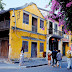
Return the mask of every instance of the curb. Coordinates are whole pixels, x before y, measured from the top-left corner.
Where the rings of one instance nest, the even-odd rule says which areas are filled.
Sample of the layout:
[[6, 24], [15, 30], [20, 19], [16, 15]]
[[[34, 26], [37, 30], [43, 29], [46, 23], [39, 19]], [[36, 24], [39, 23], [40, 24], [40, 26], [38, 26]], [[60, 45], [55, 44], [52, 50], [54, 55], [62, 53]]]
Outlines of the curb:
[[42, 64], [40, 65], [29, 66], [21, 66], [15, 67], [17, 66], [0, 66], [0, 69], [19, 69], [28, 68], [37, 67], [45, 65], [49, 65], [47, 64]]
[[17, 66], [19, 67], [13, 66], [1, 66], [0, 69], [19, 69], [26, 68], [26, 66]]
[[26, 66], [26, 68], [36, 67], [40, 66], [49, 65], [47, 64], [40, 64], [42, 65], [38, 65], [30, 66]]

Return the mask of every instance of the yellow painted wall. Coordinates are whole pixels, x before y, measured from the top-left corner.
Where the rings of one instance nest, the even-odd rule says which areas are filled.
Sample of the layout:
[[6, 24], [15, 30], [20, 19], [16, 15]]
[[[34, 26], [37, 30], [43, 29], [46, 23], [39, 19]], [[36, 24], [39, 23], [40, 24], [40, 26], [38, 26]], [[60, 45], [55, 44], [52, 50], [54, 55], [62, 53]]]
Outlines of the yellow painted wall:
[[[45, 30], [40, 29], [40, 18], [43, 18], [44, 20], [44, 18], [40, 12], [35, 4], [31, 5], [23, 9], [19, 10], [15, 10], [15, 17], [12, 17], [13, 14], [13, 10], [10, 11], [10, 27], [9, 42], [9, 58], [13, 59], [18, 58], [19, 58], [20, 54], [20, 52], [22, 45], [22, 41], [25, 40], [23, 41], [28, 41], [28, 45], [29, 43], [28, 48], [28, 52], [26, 52], [24, 53], [24, 57], [29, 57], [27, 58], [31, 57], [31, 42], [37, 42], [37, 57], [43, 57], [42, 53], [43, 55], [43, 52], [40, 52], [40, 44], [39, 46], [40, 42], [43, 43], [44, 43], [44, 51], [46, 51], [46, 42], [46, 36], [36, 34], [32, 34], [32, 32], [30, 35], [30, 33], [17, 30], [12, 30], [12, 26], [15, 27], [15, 18], [16, 20], [16, 27], [17, 27], [24, 30], [32, 31], [32, 14], [36, 15], [37, 17], [38, 15], [37, 21], [38, 19], [37, 24], [38, 22], [37, 26], [38, 24], [37, 29], [38, 29], [37, 33], [44, 34], [46, 34], [46, 23], [45, 19], [44, 22]], [[29, 17], [29, 24], [24, 24], [23, 21], [23, 10], [30, 12]], [[21, 35], [22, 36], [29, 37], [38, 38], [36, 39], [41, 39], [45, 40], [45, 41], [40, 41], [38, 40], [38, 41], [27, 39], [22, 39]], [[18, 11], [20, 11], [20, 19], [17, 19]]]
[[[16, 27], [20, 28], [25, 30], [32, 31], [32, 14], [36, 15], [37, 17], [38, 15], [37, 22], [37, 27], [38, 31], [37, 32], [42, 34], [46, 34], [46, 28], [47, 28], [46, 24], [46, 20], [44, 20], [45, 31], [44, 29], [43, 31], [40, 27], [40, 18], [44, 19], [44, 18], [35, 4], [33, 4], [25, 8], [20, 10], [15, 10], [16, 22]], [[30, 13], [29, 16], [29, 24], [24, 24], [23, 21], [23, 10], [28, 11]], [[15, 26], [14, 20], [15, 22], [15, 17], [12, 17], [13, 13], [13, 10], [11, 10], [10, 13], [10, 17], [11, 21], [10, 19], [12, 26]], [[20, 19], [17, 19], [17, 16], [19, 11], [20, 11]]]
[[23, 53], [26, 55], [23, 57], [29, 57], [27, 58], [31, 57], [31, 42], [37, 42], [37, 57], [43, 57], [43, 55], [40, 55], [44, 52], [40, 52], [40, 45], [39, 47], [40, 43], [44, 43], [44, 51], [46, 51], [46, 39], [45, 38], [45, 36], [41, 36], [40, 34], [39, 38], [40, 38], [44, 40], [45, 40], [45, 41], [39, 41], [27, 39], [22, 39], [21, 36], [27, 36], [33, 37], [33, 35], [35, 39], [36, 37], [38, 40], [38, 35], [32, 34], [31, 35], [31, 36], [30, 35], [30, 33], [25, 32], [21, 31], [17, 31], [19, 30], [15, 31], [11, 30], [11, 42], [10, 46], [11, 44], [11, 49], [10, 58], [19, 58], [20, 51], [22, 46], [22, 41], [28, 41], [28, 45], [29, 43], [28, 48], [28, 52]]
[[[69, 37], [69, 41], [70, 42], [66, 43], [65, 50], [65, 55], [67, 55], [67, 51], [70, 50], [71, 44], [71, 35], [68, 35]], [[65, 39], [67, 37], [67, 33], [65, 36]], [[71, 33], [70, 30], [69, 33]]]

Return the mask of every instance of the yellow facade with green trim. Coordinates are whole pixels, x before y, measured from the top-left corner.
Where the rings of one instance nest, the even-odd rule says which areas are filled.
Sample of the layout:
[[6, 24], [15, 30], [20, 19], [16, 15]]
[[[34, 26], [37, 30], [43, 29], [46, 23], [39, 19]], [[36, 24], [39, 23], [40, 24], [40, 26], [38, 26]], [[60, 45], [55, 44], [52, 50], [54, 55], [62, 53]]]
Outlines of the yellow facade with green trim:
[[[70, 50], [71, 46], [72, 42], [71, 41], [72, 35], [69, 35], [68, 34], [69, 38], [69, 42], [67, 43], [66, 44], [65, 49], [66, 47], [65, 54], [66, 55], [67, 55], [67, 51]], [[69, 31], [69, 34], [72, 32], [70, 31]], [[66, 36], [67, 37], [67, 33]], [[71, 53], [72, 56], [72, 52]], [[71, 50], [72, 51], [72, 48]]]
[[[67, 55], [67, 51], [70, 50], [72, 51], [71, 48], [71, 43], [72, 45], [71, 41], [72, 35], [70, 35], [71, 31], [69, 31], [69, 34], [64, 34], [64, 38], [68, 40], [68, 42], [63, 42], [65, 45], [65, 57]], [[72, 52], [71, 51], [71, 53], [72, 53]]]
[[[20, 57], [20, 53], [22, 45], [22, 41], [28, 41], [28, 52], [24, 52], [24, 57], [30, 58], [31, 56], [31, 46], [32, 48], [31, 44], [32, 42], [36, 42], [37, 44], [37, 57], [43, 57], [43, 52], [40, 52], [40, 43], [44, 43], [44, 51], [46, 51], [46, 31], [47, 33], [46, 28], [46, 21], [39, 10], [35, 4], [30, 4], [32, 5], [29, 5], [26, 7], [22, 9], [16, 10], [14, 8], [14, 11], [12, 9], [10, 12], [10, 27], [9, 42], [9, 58], [13, 59], [18, 58]], [[32, 33], [32, 18], [33, 16], [37, 18], [37, 33]], [[23, 23], [23, 15], [24, 11], [28, 13], [29, 13], [29, 24], [27, 24]], [[40, 22], [41, 18], [44, 22], [45, 29], [43, 31], [40, 27]], [[20, 12], [20, 16], [18, 20], [18, 12]], [[15, 17], [12, 16], [14, 12], [14, 15], [15, 13]], [[22, 38], [25, 37], [29, 38], [30, 39]]]
[[[24, 41], [27, 41], [28, 43], [28, 52], [24, 52], [24, 57], [30, 58], [31, 57], [31, 53], [32, 43], [33, 42], [37, 43], [37, 56], [35, 57], [39, 57], [37, 58], [42, 57], [43, 57], [43, 53], [44, 52], [45, 52], [46, 52], [47, 44], [47, 26], [46, 21], [41, 13], [37, 7], [36, 4], [32, 3], [34, 4], [31, 4], [23, 8], [19, 9], [14, 9], [10, 10], [10, 27], [9, 42], [9, 58], [12, 59], [18, 59], [20, 57], [20, 53], [22, 45], [23, 40]], [[35, 33], [32, 32], [32, 17], [35, 17], [37, 20], [37, 32]], [[66, 56], [66, 52], [69, 50], [72, 43], [71, 42], [72, 35], [69, 35], [69, 42], [65, 43], [65, 54]], [[27, 24], [23, 23], [23, 14], [24, 12], [28, 14], [29, 16], [29, 24]], [[43, 20], [44, 22], [44, 28], [45, 28], [43, 31], [41, 27], [40, 29], [40, 20]], [[40, 50], [40, 43], [43, 43], [44, 45], [44, 49], [42, 53]], [[61, 44], [60, 42], [61, 46], [60, 44], [59, 47], [61, 51], [62, 54], [63, 52], [62, 48], [63, 50], [63, 44], [62, 46], [63, 43], [61, 38]], [[59, 29], [57, 30], [62, 31], [62, 26], [57, 28]], [[66, 37], [68, 35], [65, 35], [65, 39]], [[14, 18], [13, 15], [13, 14], [15, 14]], [[57, 24], [58, 26], [58, 22], [56, 22]]]

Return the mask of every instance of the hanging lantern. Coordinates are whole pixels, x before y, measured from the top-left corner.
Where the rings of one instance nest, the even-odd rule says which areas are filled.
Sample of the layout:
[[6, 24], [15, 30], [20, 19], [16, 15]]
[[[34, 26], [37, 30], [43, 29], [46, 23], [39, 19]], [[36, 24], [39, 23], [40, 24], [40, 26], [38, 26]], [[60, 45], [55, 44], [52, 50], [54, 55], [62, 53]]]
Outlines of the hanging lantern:
[[55, 38], [50, 39], [53, 41], [54, 39]]
[[59, 42], [59, 39], [58, 40]]

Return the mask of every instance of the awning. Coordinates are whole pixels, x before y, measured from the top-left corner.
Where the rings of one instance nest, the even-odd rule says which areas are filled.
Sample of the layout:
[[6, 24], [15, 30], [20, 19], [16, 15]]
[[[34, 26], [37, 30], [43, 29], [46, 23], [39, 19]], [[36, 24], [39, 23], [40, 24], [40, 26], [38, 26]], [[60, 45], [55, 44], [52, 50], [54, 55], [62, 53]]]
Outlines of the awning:
[[69, 40], [65, 38], [63, 38], [62, 41], [65, 42], [69, 42]]

